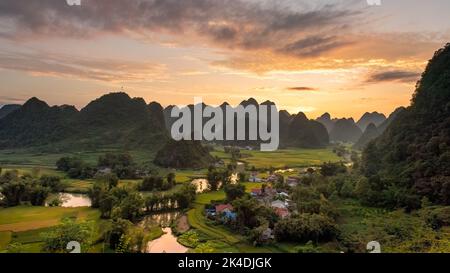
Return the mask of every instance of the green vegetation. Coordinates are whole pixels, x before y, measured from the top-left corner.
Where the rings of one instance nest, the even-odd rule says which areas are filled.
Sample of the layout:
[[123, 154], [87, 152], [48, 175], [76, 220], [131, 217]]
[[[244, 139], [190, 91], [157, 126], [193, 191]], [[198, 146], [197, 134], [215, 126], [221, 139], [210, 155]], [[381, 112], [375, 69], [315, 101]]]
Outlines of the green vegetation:
[[181, 141], [169, 140], [167, 144], [156, 154], [154, 162], [157, 165], [167, 168], [192, 169], [205, 168], [209, 166], [215, 159], [209, 154], [209, 150], [203, 146], [200, 142], [196, 141], [187, 141], [183, 140]]
[[0, 232], [0, 254], [1, 252], [1, 251], [5, 250], [11, 241], [12, 236], [12, 232], [8, 231], [4, 231]]
[[429, 63], [417, 87], [410, 107], [400, 113], [383, 134], [367, 146], [363, 153], [361, 169], [363, 173], [368, 179], [365, 184], [366, 194], [363, 198], [366, 204], [384, 207], [406, 207], [410, 210], [420, 208], [422, 198], [425, 197], [432, 202], [437, 204], [450, 205], [450, 106], [450, 91], [448, 87], [450, 83], [450, 44], [435, 53], [434, 57]]
[[250, 151], [242, 151], [242, 161], [246, 163], [250, 166], [254, 166], [258, 169], [267, 169], [271, 167], [276, 168], [285, 168], [302, 167], [317, 166], [325, 162], [331, 161], [333, 162], [338, 161], [341, 159], [329, 149], [291, 149], [287, 150], [280, 150], [272, 152]]

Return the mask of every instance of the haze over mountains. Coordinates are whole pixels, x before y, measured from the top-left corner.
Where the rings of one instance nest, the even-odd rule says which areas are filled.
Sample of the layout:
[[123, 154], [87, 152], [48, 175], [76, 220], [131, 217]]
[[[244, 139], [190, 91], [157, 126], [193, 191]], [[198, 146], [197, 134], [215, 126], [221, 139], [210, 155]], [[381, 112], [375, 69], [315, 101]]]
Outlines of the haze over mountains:
[[[163, 107], [155, 101], [148, 104], [141, 98], [132, 98], [125, 93], [110, 93], [95, 100], [79, 111], [75, 107], [66, 105], [51, 107], [46, 103], [36, 98], [31, 98], [23, 106], [15, 105], [5, 106], [0, 109], [0, 149], [39, 146], [47, 146], [52, 149], [89, 148], [102, 147], [143, 148], [153, 149], [160, 146], [168, 141], [171, 126], [177, 119], [169, 117], [174, 106]], [[347, 142], [358, 143], [357, 148], [362, 148], [371, 140], [383, 132], [394, 117], [394, 113], [388, 120], [383, 114], [376, 113], [366, 113], [357, 123], [352, 119], [334, 119], [327, 113], [316, 120], [309, 120], [303, 112], [292, 115], [282, 109], [279, 113], [280, 129], [280, 147], [321, 148], [326, 147], [331, 142]], [[240, 141], [217, 141], [223, 145], [254, 146], [259, 145], [261, 141], [248, 140], [248, 131], [246, 140]], [[244, 107], [254, 105], [258, 113], [261, 105], [271, 106], [275, 104], [269, 100], [259, 104], [255, 99], [251, 98], [240, 103]], [[224, 114], [224, 127], [221, 132], [225, 140], [225, 133], [230, 124], [226, 124], [226, 118]], [[224, 112], [228, 103], [224, 102], [220, 107]], [[250, 119], [246, 116], [245, 121], [248, 127]], [[191, 113], [193, 113], [194, 105], [189, 105]], [[203, 117], [203, 125], [210, 119]], [[363, 134], [366, 128], [370, 127], [370, 132]], [[380, 127], [375, 131], [372, 125]], [[235, 117], [235, 128], [238, 121]], [[271, 127], [269, 114], [268, 120]], [[194, 122], [192, 117], [192, 129]]]

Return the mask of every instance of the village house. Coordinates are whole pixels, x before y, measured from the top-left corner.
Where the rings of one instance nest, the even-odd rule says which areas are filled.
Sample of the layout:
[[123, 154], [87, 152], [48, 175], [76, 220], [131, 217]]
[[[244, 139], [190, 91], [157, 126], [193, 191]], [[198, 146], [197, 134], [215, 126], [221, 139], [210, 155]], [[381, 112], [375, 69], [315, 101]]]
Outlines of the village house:
[[257, 177], [258, 173], [256, 172], [252, 172], [249, 178], [249, 182], [255, 182], [260, 183], [258, 182], [263, 182], [263, 180], [262, 179]]
[[275, 214], [281, 218], [282, 219], [286, 218], [290, 216], [290, 213], [288, 209], [286, 208], [274, 208]]
[[101, 168], [97, 171], [97, 175], [105, 175], [110, 174], [112, 173], [112, 169], [110, 168]]
[[214, 208], [210, 208], [212, 209], [207, 209], [205, 210], [207, 217], [211, 218], [215, 218], [216, 214], [216, 209]]
[[231, 211], [233, 211], [233, 206], [230, 204], [220, 204], [215, 206], [215, 210], [217, 214], [221, 214], [222, 213], [227, 209]]
[[278, 200], [274, 200], [276, 201], [271, 202], [271, 207], [274, 208], [287, 209], [288, 205], [288, 203], [284, 201]]
[[252, 197], [257, 197], [262, 196], [262, 189], [252, 189], [250, 194], [251, 194]]
[[300, 180], [300, 178], [291, 176], [286, 179], [286, 184], [291, 187], [295, 187], [299, 184]]
[[280, 198], [285, 199], [289, 198], [289, 194], [288, 193], [284, 191], [281, 191], [277, 193], [277, 197]]
[[265, 180], [268, 182], [269, 182], [273, 183], [278, 182], [278, 176], [276, 174], [272, 174]]
[[222, 221], [226, 223], [233, 221], [235, 221], [237, 217], [237, 214], [229, 209], [224, 209], [222, 213]]

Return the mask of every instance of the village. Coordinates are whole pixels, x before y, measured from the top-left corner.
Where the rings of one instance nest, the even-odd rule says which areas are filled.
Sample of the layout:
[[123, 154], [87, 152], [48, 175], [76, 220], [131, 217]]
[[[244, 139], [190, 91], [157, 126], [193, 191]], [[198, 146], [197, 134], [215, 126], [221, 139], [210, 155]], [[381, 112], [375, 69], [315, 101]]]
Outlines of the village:
[[[291, 191], [300, 184], [303, 178], [314, 174], [320, 168], [314, 167], [295, 169], [284, 169], [273, 171], [265, 172], [252, 171], [247, 182], [260, 184], [260, 187], [251, 189], [249, 196], [263, 206], [272, 210], [279, 219], [286, 219], [298, 213], [296, 204], [291, 198]], [[210, 206], [205, 206], [205, 214], [208, 219], [213, 221], [217, 224], [221, 224], [227, 226], [232, 226], [237, 218], [237, 212], [230, 202], [216, 203], [212, 202]], [[268, 242], [274, 239], [273, 230], [268, 227], [262, 234], [262, 241]], [[299, 175], [285, 175], [296, 173]]]

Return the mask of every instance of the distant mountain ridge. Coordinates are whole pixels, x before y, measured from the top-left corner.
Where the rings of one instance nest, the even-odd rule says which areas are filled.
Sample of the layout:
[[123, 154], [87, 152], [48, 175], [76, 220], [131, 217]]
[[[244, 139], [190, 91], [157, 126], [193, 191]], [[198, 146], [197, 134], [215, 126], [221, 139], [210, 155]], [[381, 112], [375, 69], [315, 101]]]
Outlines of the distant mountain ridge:
[[64, 149], [72, 149], [96, 147], [96, 148], [112, 146], [135, 148], [149, 147], [158, 143], [165, 143], [168, 137], [164, 127], [164, 120], [160, 120], [162, 113], [158, 117], [153, 114], [143, 99], [133, 99], [124, 93], [110, 93], [90, 103], [79, 112], [75, 107], [65, 105], [51, 107], [46, 103], [36, 98], [31, 98], [21, 107], [4, 118], [0, 120], [0, 148], [18, 148], [36, 146], [51, 146], [51, 148], [60, 147]]
[[[383, 114], [376, 112], [367, 112], [355, 123], [354, 118], [332, 118], [330, 114], [326, 113], [316, 119], [316, 121], [324, 125], [329, 133], [330, 141], [337, 142], [344, 142], [355, 143], [360, 142], [354, 147], [362, 148], [361, 145], [365, 145], [369, 141], [380, 135], [395, 118], [398, 113], [404, 108], [400, 107], [393, 112], [388, 118]], [[378, 134], [374, 134], [374, 128], [372, 128], [368, 134], [364, 135], [366, 130], [371, 123], [376, 127]], [[359, 142], [361, 138], [365, 138], [364, 139]]]
[[[321, 124], [313, 120], [310, 120], [301, 112], [293, 116], [284, 110], [279, 111], [280, 137], [280, 147], [322, 148], [329, 145], [329, 137], [326, 128]], [[225, 141], [215, 141], [225, 145], [248, 146], [255, 146], [260, 145], [261, 141], [246, 140], [242, 141]], [[276, 104], [270, 101], [266, 101], [260, 104], [254, 98], [250, 98], [241, 102], [238, 106], [242, 106], [246, 107], [251, 105], [255, 106], [258, 113], [261, 105], [265, 105], [268, 106]], [[173, 108], [178, 107], [171, 105], [164, 109], [164, 113], [166, 124], [166, 128], [170, 129], [176, 120], [177, 119], [170, 116]], [[221, 133], [224, 139], [227, 139], [225, 133], [231, 124], [227, 124], [225, 114], [223, 120], [224, 127]], [[225, 113], [226, 107], [231, 105], [225, 102], [218, 106]], [[248, 131], [249, 118], [247, 116], [245, 119], [238, 122], [245, 122]], [[270, 116], [268, 116], [268, 124], [260, 124], [263, 126], [267, 126], [271, 129]], [[194, 105], [189, 105], [185, 107], [191, 108], [191, 114], [193, 112]], [[205, 124], [209, 119], [204, 117], [203, 124]], [[193, 117], [191, 117], [191, 126], [193, 129]], [[235, 117], [235, 129], [238, 121]], [[258, 120], [252, 122], [259, 124]], [[248, 132], [246, 132], [246, 136], [248, 137]], [[207, 105], [203, 104], [203, 108]], [[234, 109], [237, 107], [231, 107]]]
[[343, 118], [345, 119], [340, 119], [336, 121], [330, 133], [330, 139], [335, 142], [355, 142], [361, 137], [362, 133], [361, 129], [357, 126], [353, 118], [348, 118], [350, 119]]
[[356, 123], [359, 128], [364, 132], [369, 124], [373, 124], [377, 127], [381, 125], [385, 120], [386, 122], [386, 116], [377, 112], [371, 112], [373, 113], [366, 112], [360, 119], [357, 123]]
[[[157, 102], [152, 102], [148, 104], [141, 98], [131, 98], [127, 93], [119, 92], [105, 95], [91, 102], [85, 107], [80, 110], [71, 105], [54, 106], [50, 107], [47, 103], [36, 98], [31, 98], [22, 106], [12, 106], [0, 109], [0, 113], [10, 112], [0, 120], [0, 149], [42, 146], [58, 149], [71, 149], [105, 147], [141, 148], [161, 147], [170, 137], [170, 130], [173, 123], [177, 120], [169, 116], [174, 106], [163, 107]], [[280, 131], [280, 148], [290, 147], [309, 148], [322, 148], [328, 146], [330, 141], [357, 142], [363, 134], [353, 119], [331, 119], [331, 115], [327, 113], [316, 120], [309, 120], [302, 111], [293, 115], [282, 109], [279, 113]], [[248, 146], [259, 146], [260, 141], [243, 140], [245, 141], [220, 141], [225, 145]], [[253, 97], [243, 101], [238, 105], [245, 106], [254, 105], [258, 112], [261, 105], [276, 105], [269, 100], [259, 104]], [[225, 102], [218, 106], [224, 111], [229, 104]], [[226, 124], [226, 119], [224, 115], [224, 122], [223, 135], [230, 124]], [[382, 115], [375, 113], [378, 118], [378, 124], [382, 118]], [[261, 123], [261, 126], [271, 126], [269, 117], [267, 125]], [[387, 126], [388, 119], [379, 126]], [[204, 125], [210, 118], [203, 118]], [[193, 110], [194, 104], [186, 106]], [[248, 116], [244, 119], [248, 127]]]
[[4, 105], [4, 106], [0, 108], [0, 119], [4, 118], [5, 117], [9, 114], [13, 112], [21, 107], [21, 105], [15, 104], [11, 104], [7, 105]]

